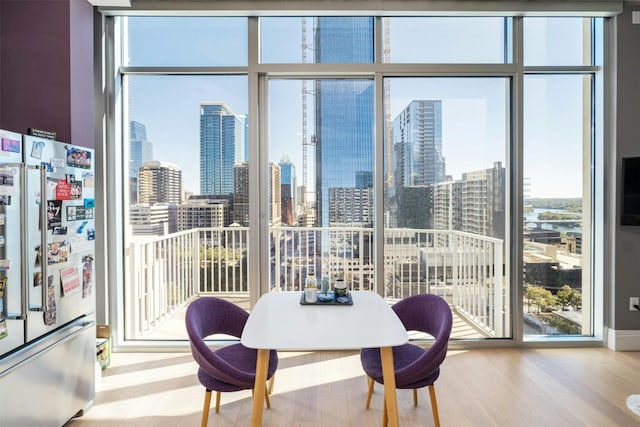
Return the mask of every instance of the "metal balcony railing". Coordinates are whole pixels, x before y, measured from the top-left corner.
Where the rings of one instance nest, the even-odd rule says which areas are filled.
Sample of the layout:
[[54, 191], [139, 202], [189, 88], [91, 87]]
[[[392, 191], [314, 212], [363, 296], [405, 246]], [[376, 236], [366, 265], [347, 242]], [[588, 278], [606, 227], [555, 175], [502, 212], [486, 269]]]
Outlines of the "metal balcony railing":
[[[347, 227], [316, 228], [310, 227], [271, 227], [270, 232], [271, 243], [270, 264], [270, 290], [296, 291], [302, 289], [307, 273], [313, 273], [319, 278], [344, 279], [351, 290], [368, 290], [378, 292], [391, 303], [406, 297], [421, 293], [434, 293], [446, 299], [454, 311], [486, 336], [509, 337], [509, 299], [505, 284], [502, 240], [456, 231], [409, 229], [385, 229], [384, 234], [384, 282], [378, 287], [374, 281], [374, 242], [372, 229]], [[248, 274], [248, 227], [226, 227], [211, 229], [195, 229], [132, 243], [126, 253], [128, 271], [125, 292], [126, 335], [128, 339], [138, 339], [185, 305], [194, 297], [205, 294], [224, 295], [249, 295]]]

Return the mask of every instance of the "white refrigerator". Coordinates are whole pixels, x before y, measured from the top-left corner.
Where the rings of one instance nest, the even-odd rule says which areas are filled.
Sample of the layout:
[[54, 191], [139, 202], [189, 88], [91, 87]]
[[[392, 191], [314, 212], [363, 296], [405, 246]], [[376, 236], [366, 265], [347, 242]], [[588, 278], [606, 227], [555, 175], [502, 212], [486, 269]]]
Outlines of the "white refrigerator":
[[47, 426], [58, 427], [90, 406], [95, 396], [95, 233], [94, 150], [47, 139], [0, 130], [0, 426]]

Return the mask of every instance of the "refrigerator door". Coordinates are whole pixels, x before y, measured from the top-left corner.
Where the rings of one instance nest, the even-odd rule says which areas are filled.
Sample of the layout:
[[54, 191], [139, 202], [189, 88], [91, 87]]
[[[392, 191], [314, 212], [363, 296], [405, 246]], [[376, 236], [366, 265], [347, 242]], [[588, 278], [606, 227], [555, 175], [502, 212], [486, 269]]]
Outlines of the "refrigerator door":
[[95, 341], [96, 330], [95, 324], [89, 317], [71, 323], [49, 335], [45, 338], [23, 348], [0, 361], [0, 427], [60, 427], [81, 411], [88, 409], [91, 405], [95, 396], [95, 385], [94, 381], [96, 364]]
[[26, 242], [28, 277], [41, 276], [42, 286], [30, 287], [28, 298], [29, 312], [27, 324], [27, 342], [94, 311], [95, 301], [93, 265], [95, 254], [94, 197], [93, 150], [46, 139], [24, 135], [24, 154], [26, 166], [26, 206], [27, 231]]
[[23, 276], [24, 272], [22, 263], [23, 249], [21, 235], [21, 219], [23, 198], [21, 197], [22, 185], [24, 178], [24, 166], [22, 162], [22, 136], [16, 133], [0, 130], [0, 358], [5, 354], [19, 347], [25, 343], [25, 332], [26, 296], [24, 288]]

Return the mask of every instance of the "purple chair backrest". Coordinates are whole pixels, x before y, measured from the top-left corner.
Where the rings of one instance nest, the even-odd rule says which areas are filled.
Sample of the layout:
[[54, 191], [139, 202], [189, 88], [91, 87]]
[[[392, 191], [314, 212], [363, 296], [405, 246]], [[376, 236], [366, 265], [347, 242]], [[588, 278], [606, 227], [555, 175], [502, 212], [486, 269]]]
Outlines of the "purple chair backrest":
[[248, 317], [248, 313], [231, 302], [215, 297], [202, 297], [190, 303], [186, 310], [185, 321], [186, 327], [190, 342], [192, 355], [194, 359], [202, 369], [221, 380], [234, 384], [251, 382], [255, 373], [243, 372], [232, 366], [216, 355], [214, 351], [209, 348], [204, 339], [212, 334], [225, 334], [240, 338]]
[[444, 360], [451, 331], [453, 322], [451, 310], [447, 302], [442, 298], [436, 295], [430, 294], [419, 294], [404, 299], [396, 303], [392, 307], [408, 331], [413, 330], [427, 333], [433, 336], [435, 341], [429, 351], [429, 357], [431, 360], [431, 364], [438, 365]]
[[185, 320], [188, 333], [191, 338], [203, 339], [208, 336], [214, 334], [225, 334], [237, 337], [239, 338], [248, 318], [248, 313], [236, 305], [228, 301], [215, 297], [202, 297], [191, 302], [187, 309]]

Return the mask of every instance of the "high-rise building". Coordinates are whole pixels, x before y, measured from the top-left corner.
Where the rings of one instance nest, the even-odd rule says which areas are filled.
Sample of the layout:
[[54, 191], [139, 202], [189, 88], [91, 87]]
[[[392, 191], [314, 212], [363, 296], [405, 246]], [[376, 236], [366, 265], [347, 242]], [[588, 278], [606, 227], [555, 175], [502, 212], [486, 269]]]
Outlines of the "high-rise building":
[[[240, 225], [249, 226], [249, 166], [247, 162], [243, 162], [236, 165], [234, 169], [233, 216], [234, 222]], [[268, 203], [269, 203], [269, 218], [270, 224], [275, 226], [281, 224], [281, 180], [280, 167], [276, 164], [270, 161], [269, 168]]]
[[[316, 187], [317, 221], [319, 226], [326, 227], [330, 224], [329, 201], [330, 188], [356, 187], [356, 179], [357, 173], [373, 172], [374, 125], [373, 102], [373, 83], [369, 80], [339, 80], [323, 79], [317, 81], [315, 94], [316, 110], [315, 132], [316, 140]], [[320, 17], [316, 19], [314, 52], [316, 63], [372, 63], [374, 58], [374, 19], [369, 17]]]
[[219, 199], [214, 196], [195, 196], [179, 206], [178, 215], [178, 227], [179, 231], [187, 230], [195, 228], [221, 228], [229, 225], [228, 222], [230, 199]]
[[140, 203], [152, 204], [161, 203], [181, 203], [183, 187], [181, 169], [175, 164], [163, 161], [151, 161], [143, 164], [139, 171], [140, 181]]
[[387, 226], [395, 228], [403, 228], [426, 229], [432, 228], [433, 215], [432, 192], [432, 186], [411, 186], [409, 187], [402, 187], [397, 190], [393, 199], [393, 203], [388, 205], [394, 209], [392, 210], [393, 217], [391, 222], [387, 223]]
[[462, 174], [462, 201], [463, 205], [462, 214], [462, 231], [503, 239], [505, 235], [505, 172], [501, 162], [495, 162], [492, 168]]
[[249, 168], [248, 163], [244, 162], [234, 166], [234, 180], [233, 203], [233, 219], [234, 223], [244, 226], [249, 226]]
[[268, 200], [269, 204], [269, 218], [271, 226], [277, 226], [281, 224], [282, 220], [282, 206], [281, 183], [281, 170], [279, 165], [269, 161], [269, 196]]
[[131, 231], [133, 235], [140, 235], [163, 236], [170, 232], [169, 227], [170, 219], [169, 204], [158, 204], [154, 205], [144, 204], [135, 204], [130, 206], [129, 213], [129, 220], [131, 227]]
[[373, 188], [373, 173], [370, 171], [357, 171], [356, 174], [356, 187], [359, 188]]
[[445, 180], [445, 162], [442, 152], [442, 102], [438, 100], [414, 100], [407, 105], [394, 120], [392, 124], [392, 134], [394, 163], [393, 174], [393, 188], [390, 189], [387, 204], [389, 215], [388, 225], [411, 228], [430, 228], [433, 209], [430, 187]]
[[287, 156], [284, 156], [279, 163], [280, 168], [281, 184], [282, 222], [286, 224], [293, 224], [297, 222], [296, 214], [297, 192], [296, 173], [295, 166]]
[[464, 173], [460, 181], [449, 181], [433, 185], [434, 229], [457, 230], [497, 238], [504, 238], [505, 232], [505, 172], [501, 162], [495, 162], [493, 168]]
[[373, 188], [369, 187], [357, 187], [338, 188], [334, 187], [330, 189], [329, 200], [330, 226], [348, 226], [367, 227], [369, 228], [373, 226]]
[[395, 168], [395, 187], [427, 186], [445, 181], [445, 162], [442, 152], [442, 100], [413, 100], [394, 120], [392, 126], [392, 137], [396, 155]]
[[147, 140], [146, 126], [143, 124], [136, 121], [130, 121], [130, 166], [129, 170], [130, 184], [130, 201], [132, 204], [138, 202], [138, 192], [139, 170], [145, 162], [153, 160], [153, 147], [151, 142]]
[[433, 200], [433, 228], [439, 230], [462, 230], [462, 182], [450, 180], [439, 183], [432, 186]]
[[200, 104], [200, 192], [204, 195], [229, 195], [234, 193], [234, 166], [244, 160], [244, 119], [237, 115], [223, 102], [209, 102]]
[[181, 204], [178, 208], [178, 227], [179, 231], [194, 229], [199, 228], [200, 238], [209, 245], [213, 246], [224, 245], [224, 238], [225, 232], [223, 227], [230, 226], [229, 222], [231, 201], [230, 196], [224, 197], [205, 195], [197, 195], [189, 198], [186, 202]]

